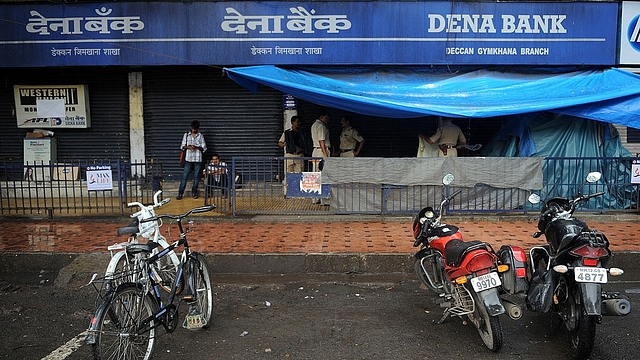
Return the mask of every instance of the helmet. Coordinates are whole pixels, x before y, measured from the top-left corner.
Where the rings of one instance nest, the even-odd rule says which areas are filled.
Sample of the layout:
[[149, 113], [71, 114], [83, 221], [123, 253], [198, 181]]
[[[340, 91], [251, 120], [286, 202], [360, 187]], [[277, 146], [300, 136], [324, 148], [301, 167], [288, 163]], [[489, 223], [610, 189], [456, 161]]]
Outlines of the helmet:
[[429, 230], [435, 223], [438, 217], [438, 213], [431, 207], [425, 207], [418, 213], [414, 220], [413, 227], [413, 235], [416, 240], [424, 238], [425, 239], [427, 238]]

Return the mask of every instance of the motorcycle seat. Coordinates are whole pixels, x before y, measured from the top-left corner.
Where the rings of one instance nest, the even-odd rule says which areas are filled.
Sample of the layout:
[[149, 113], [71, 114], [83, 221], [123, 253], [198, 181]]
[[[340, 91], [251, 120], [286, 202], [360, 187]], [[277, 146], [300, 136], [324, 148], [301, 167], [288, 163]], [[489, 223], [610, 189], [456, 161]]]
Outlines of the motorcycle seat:
[[465, 255], [471, 251], [479, 249], [483, 249], [488, 250], [485, 243], [477, 240], [473, 241], [466, 242], [459, 240], [451, 240], [446, 244], [445, 249], [445, 257], [447, 265], [451, 267], [459, 267]]

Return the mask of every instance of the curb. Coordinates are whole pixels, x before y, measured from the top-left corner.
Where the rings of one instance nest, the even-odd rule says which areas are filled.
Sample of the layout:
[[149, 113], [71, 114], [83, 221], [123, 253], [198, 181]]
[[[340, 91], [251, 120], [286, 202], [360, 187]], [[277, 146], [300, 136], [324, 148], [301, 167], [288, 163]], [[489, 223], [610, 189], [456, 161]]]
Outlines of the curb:
[[[374, 278], [388, 276], [400, 279], [414, 279], [414, 254], [321, 254], [210, 254], [205, 254], [212, 275], [222, 278], [238, 279], [265, 276], [293, 276], [306, 275], [338, 277], [348, 275], [355, 275]], [[0, 258], [0, 273], [32, 273], [53, 272], [58, 273], [53, 284], [58, 287], [79, 286], [86, 284], [94, 273], [102, 274], [109, 261], [109, 254], [35, 253], [1, 253]], [[626, 272], [622, 281], [640, 281], [640, 252], [620, 252], [613, 255], [608, 266], [622, 268]]]

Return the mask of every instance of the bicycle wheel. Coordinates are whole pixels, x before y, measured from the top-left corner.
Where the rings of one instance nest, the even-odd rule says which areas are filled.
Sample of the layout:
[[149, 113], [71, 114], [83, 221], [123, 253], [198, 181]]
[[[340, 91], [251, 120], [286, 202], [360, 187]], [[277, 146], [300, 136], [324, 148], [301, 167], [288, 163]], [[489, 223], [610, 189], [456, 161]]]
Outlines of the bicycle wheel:
[[202, 314], [203, 328], [209, 327], [213, 306], [213, 296], [211, 284], [211, 280], [205, 257], [199, 253], [195, 253], [195, 256], [198, 262], [195, 282], [195, 287], [197, 295], [197, 304]]
[[[171, 252], [160, 258], [152, 266], [152, 271], [153, 271], [159, 286], [166, 292], [170, 292], [172, 287], [176, 280], [179, 264], [180, 266], [180, 261], [177, 255], [173, 250]], [[165, 248], [169, 248], [169, 244], [162, 237], [157, 241], [160, 246], [156, 249], [154, 249], [153, 255], [157, 254]], [[176, 290], [176, 294], [180, 294], [184, 287], [184, 282], [181, 278]]]
[[137, 359], [146, 360], [150, 359], [155, 339], [155, 323], [152, 319], [149, 324], [142, 325], [142, 321], [153, 315], [156, 308], [154, 299], [145, 292], [142, 287], [136, 284], [129, 283], [120, 286], [106, 308], [97, 319], [99, 324], [93, 349], [94, 360], [117, 359]]
[[136, 259], [132, 259], [123, 252], [123, 256], [119, 258], [115, 266], [114, 276], [119, 276], [117, 283], [117, 285], [129, 282], [136, 282], [137, 275], [134, 271]]

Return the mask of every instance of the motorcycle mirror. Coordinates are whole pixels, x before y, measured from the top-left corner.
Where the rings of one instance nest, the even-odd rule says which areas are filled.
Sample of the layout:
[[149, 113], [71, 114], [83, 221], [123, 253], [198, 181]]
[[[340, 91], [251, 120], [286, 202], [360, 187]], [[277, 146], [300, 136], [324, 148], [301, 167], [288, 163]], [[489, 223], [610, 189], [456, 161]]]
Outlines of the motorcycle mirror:
[[528, 197], [528, 201], [532, 204], [536, 204], [540, 203], [541, 199], [539, 195], [534, 193], [533, 193]]
[[591, 172], [587, 175], [586, 180], [587, 182], [592, 183], [599, 181], [601, 177], [601, 173], [599, 172]]
[[454, 175], [449, 173], [443, 177], [442, 183], [445, 185], [450, 185], [454, 180]]

